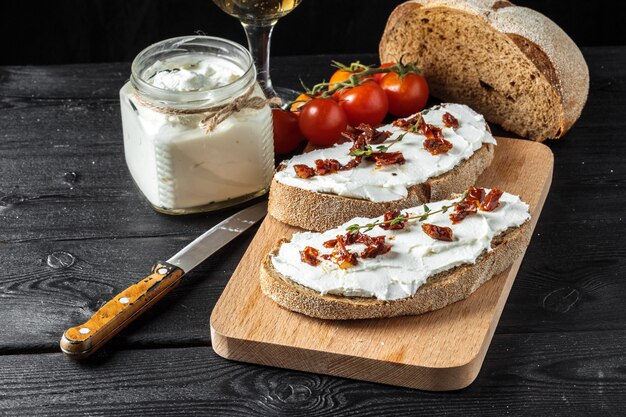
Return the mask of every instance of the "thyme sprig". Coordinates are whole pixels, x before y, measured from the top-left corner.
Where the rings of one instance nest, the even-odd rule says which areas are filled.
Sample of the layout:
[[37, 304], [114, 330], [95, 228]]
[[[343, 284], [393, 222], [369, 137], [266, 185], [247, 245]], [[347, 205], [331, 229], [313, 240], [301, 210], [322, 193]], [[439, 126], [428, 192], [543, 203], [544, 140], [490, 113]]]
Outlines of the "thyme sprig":
[[443, 205], [440, 209], [433, 211], [425, 204], [424, 206], [424, 212], [420, 214], [406, 216], [404, 213], [392, 219], [384, 221], [377, 221], [363, 225], [353, 224], [346, 228], [349, 232], [354, 233], [358, 232], [363, 228], [365, 232], [370, 231], [375, 227], [382, 225], [389, 225], [391, 226], [403, 222], [413, 221], [422, 222], [432, 215], [439, 213], [446, 213], [449, 209], [457, 206], [465, 200], [467, 192], [464, 192], [458, 200], [449, 205]]

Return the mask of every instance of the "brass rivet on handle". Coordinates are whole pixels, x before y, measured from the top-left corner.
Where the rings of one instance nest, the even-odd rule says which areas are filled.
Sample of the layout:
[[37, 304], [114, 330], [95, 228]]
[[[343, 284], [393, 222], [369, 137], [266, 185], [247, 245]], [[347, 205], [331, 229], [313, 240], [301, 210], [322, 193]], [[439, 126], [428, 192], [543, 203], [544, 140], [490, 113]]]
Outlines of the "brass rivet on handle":
[[163, 275], [167, 273], [168, 271], [168, 269], [164, 267], [162, 267], [157, 270], [157, 273]]

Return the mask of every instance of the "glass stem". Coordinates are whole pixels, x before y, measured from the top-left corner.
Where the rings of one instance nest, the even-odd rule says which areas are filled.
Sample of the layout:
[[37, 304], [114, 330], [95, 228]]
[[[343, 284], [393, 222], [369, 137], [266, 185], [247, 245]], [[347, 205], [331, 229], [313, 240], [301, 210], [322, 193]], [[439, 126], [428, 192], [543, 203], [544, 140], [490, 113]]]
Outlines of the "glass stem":
[[258, 25], [241, 22], [245, 31], [248, 42], [250, 52], [254, 60], [257, 72], [257, 80], [267, 98], [277, 97], [277, 94], [272, 85], [270, 74], [270, 51], [271, 37], [275, 22]]

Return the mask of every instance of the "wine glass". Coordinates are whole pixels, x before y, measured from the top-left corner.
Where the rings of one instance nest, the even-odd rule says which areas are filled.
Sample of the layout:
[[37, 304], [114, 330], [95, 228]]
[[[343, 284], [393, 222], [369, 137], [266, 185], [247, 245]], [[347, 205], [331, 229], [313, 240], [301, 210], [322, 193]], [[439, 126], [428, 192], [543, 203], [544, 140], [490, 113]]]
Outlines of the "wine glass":
[[239, 19], [245, 31], [250, 51], [254, 59], [257, 71], [257, 79], [267, 98], [279, 97], [284, 104], [294, 100], [298, 94], [295, 90], [280, 87], [274, 88], [271, 81], [269, 64], [270, 60], [270, 46], [273, 29], [278, 20], [289, 13], [299, 5], [302, 0], [213, 0], [215, 4], [228, 14]]

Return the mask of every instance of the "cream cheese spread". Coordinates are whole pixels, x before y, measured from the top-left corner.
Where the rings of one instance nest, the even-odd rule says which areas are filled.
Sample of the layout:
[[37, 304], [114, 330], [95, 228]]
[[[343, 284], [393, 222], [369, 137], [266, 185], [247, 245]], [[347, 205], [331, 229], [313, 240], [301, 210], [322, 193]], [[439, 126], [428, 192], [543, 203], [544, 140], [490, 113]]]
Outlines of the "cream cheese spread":
[[240, 77], [243, 73], [242, 69], [233, 63], [229, 61], [217, 58], [198, 55], [183, 55], [185, 56], [174, 57], [164, 61], [158, 61], [147, 70], [155, 74], [148, 82], [156, 87], [171, 91], [205, 91], [221, 87], [231, 83]]
[[[330, 148], [316, 150], [297, 156], [286, 162], [286, 168], [275, 174], [276, 181], [291, 186], [316, 192], [334, 194], [342, 196], [379, 202], [393, 201], [408, 197], [408, 188], [449, 171], [471, 156], [486, 143], [497, 144], [487, 127], [484, 117], [465, 105], [459, 104], [444, 104], [432, 108], [423, 116], [426, 123], [441, 127], [445, 139], [452, 143], [452, 149], [444, 154], [432, 155], [422, 147], [426, 136], [416, 133], [407, 133], [401, 142], [394, 144], [390, 152], [401, 151], [406, 161], [403, 165], [386, 165], [377, 170], [373, 164], [362, 164], [355, 168], [329, 175], [319, 176], [304, 179], [297, 176], [293, 168], [294, 165], [303, 164], [313, 167], [315, 159], [335, 159], [344, 165], [352, 158], [349, 154], [352, 142], [342, 143]], [[389, 143], [406, 131], [388, 124], [377, 129], [393, 133], [385, 143]], [[442, 117], [447, 111], [459, 121], [459, 126], [456, 130], [444, 126]]]
[[[262, 192], [268, 188], [274, 170], [273, 155], [273, 135], [271, 111], [268, 105], [260, 110], [247, 108], [233, 114], [208, 133], [199, 126], [204, 114], [179, 115], [160, 112], [145, 105], [135, 97], [134, 89], [129, 81], [120, 91], [126, 161], [135, 183], [152, 205], [165, 212], [186, 212], [191, 209], [228, 201]], [[215, 56], [187, 54], [154, 63], [146, 72], [153, 74], [146, 82], [163, 90], [172, 98], [172, 92], [180, 92], [180, 103], [184, 104], [185, 93], [224, 90], [229, 84], [243, 76], [244, 70], [232, 61]], [[264, 97], [260, 87], [256, 84], [254, 95]], [[227, 93], [227, 100], [233, 100], [238, 94]], [[200, 107], [210, 107], [210, 102]]]
[[[408, 222], [403, 230], [384, 230], [377, 226], [365, 233], [373, 237], [383, 235], [387, 237], [386, 242], [392, 245], [389, 252], [372, 259], [358, 259], [357, 265], [347, 269], [341, 269], [332, 261], [322, 260], [316, 267], [301, 261], [300, 252], [307, 246], [318, 249], [320, 254], [330, 254], [332, 249], [323, 247], [324, 242], [346, 233], [346, 227], [353, 224], [366, 224], [383, 218], [371, 219], [357, 218], [324, 233], [306, 232], [294, 234], [290, 241], [282, 244], [277, 254], [272, 256], [271, 261], [277, 271], [295, 282], [323, 294], [334, 294], [347, 296], [373, 297], [379, 300], [396, 300], [411, 296], [432, 276], [460, 265], [474, 264], [482, 253], [492, 251], [491, 244], [493, 238], [510, 228], [519, 227], [530, 218], [528, 205], [512, 194], [504, 193], [500, 199], [500, 206], [491, 212], [479, 211], [453, 226], [449, 216], [449, 212], [432, 214], [425, 223], [452, 228], [454, 238], [452, 242], [434, 240], [423, 232], [419, 222]], [[427, 204], [431, 211], [436, 211], [444, 205], [450, 205], [454, 200], [449, 200]], [[402, 212], [420, 215], [425, 212], [423, 205]], [[366, 247], [362, 243], [348, 246], [349, 251], [358, 253]]]

